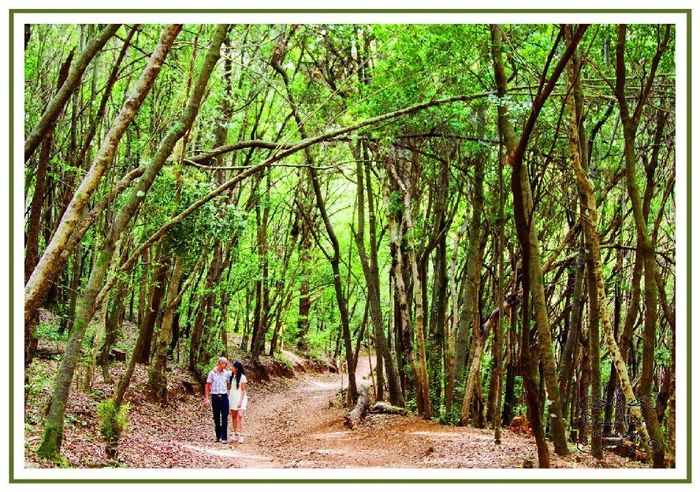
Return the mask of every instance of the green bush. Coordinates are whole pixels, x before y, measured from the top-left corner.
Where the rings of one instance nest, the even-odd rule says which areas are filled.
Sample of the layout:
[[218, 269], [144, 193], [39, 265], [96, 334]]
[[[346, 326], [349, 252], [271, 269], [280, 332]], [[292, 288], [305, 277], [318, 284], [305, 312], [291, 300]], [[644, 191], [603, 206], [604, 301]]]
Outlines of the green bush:
[[416, 413], [417, 409], [417, 402], [415, 398], [409, 398], [411, 399], [407, 399], [405, 403], [405, 407], [408, 411]]
[[120, 436], [126, 426], [129, 407], [128, 403], [123, 404], [118, 408], [115, 407], [113, 400], [108, 399], [99, 403], [97, 407], [97, 412], [100, 423], [100, 433], [111, 443], [116, 443]]
[[273, 358], [281, 364], [288, 370], [293, 370], [293, 365], [292, 363], [284, 354], [280, 353], [275, 353], [273, 357]]
[[460, 406], [453, 404], [450, 413], [447, 412], [444, 407], [441, 407], [436, 418], [434, 420], [442, 424], [449, 425], [459, 425], [461, 417], [460, 412]]
[[28, 394], [37, 395], [35, 394], [50, 393], [53, 386], [55, 376], [44, 370], [42, 370], [39, 362], [35, 360], [30, 367], [31, 371], [26, 383], [25, 388]]
[[62, 333], [59, 332], [59, 325], [48, 321], [42, 321], [36, 328], [36, 335], [38, 338], [53, 341], [66, 341], [68, 337], [68, 333], [66, 330]]

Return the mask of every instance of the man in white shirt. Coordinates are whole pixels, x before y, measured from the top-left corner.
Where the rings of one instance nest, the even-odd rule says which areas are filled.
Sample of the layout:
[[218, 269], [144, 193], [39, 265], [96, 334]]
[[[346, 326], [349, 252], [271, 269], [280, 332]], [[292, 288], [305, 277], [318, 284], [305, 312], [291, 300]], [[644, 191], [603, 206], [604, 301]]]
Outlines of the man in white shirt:
[[204, 404], [212, 406], [215, 427], [216, 441], [225, 444], [227, 443], [227, 430], [229, 407], [228, 391], [231, 385], [231, 371], [227, 370], [228, 360], [224, 357], [220, 357], [217, 362], [215, 368], [210, 371], [206, 381], [204, 393]]

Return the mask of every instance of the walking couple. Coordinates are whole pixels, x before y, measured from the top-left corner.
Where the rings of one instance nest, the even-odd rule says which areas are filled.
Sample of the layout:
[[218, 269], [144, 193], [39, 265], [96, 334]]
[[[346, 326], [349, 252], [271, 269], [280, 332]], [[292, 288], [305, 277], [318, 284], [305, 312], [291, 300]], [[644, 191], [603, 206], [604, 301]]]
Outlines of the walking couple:
[[234, 433], [233, 442], [244, 443], [243, 428], [244, 411], [247, 407], [247, 393], [246, 388], [247, 380], [242, 363], [237, 360], [231, 363], [224, 357], [220, 357], [214, 369], [208, 374], [205, 386], [204, 404], [212, 406], [215, 427], [216, 441], [227, 445], [228, 414], [231, 413]]

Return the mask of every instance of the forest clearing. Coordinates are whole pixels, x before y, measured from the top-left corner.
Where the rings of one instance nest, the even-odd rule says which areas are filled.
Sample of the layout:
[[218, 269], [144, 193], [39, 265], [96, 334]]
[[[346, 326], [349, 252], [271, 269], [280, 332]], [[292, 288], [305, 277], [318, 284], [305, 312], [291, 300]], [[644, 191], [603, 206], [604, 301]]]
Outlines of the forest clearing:
[[675, 25], [472, 24], [80, 24], [25, 24], [24, 269], [25, 465], [29, 467], [222, 468], [672, 468], [676, 466], [676, 206]]

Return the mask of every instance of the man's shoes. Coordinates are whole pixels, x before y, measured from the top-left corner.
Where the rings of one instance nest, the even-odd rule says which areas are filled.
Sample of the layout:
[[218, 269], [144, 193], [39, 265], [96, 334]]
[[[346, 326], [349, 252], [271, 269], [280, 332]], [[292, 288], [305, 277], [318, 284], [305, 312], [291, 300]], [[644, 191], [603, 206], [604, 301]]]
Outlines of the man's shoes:
[[219, 439], [218, 437], [215, 442], [220, 443], [221, 441], [220, 437]]
[[219, 441], [223, 444], [228, 444], [228, 441], [226, 440], [221, 440]]

